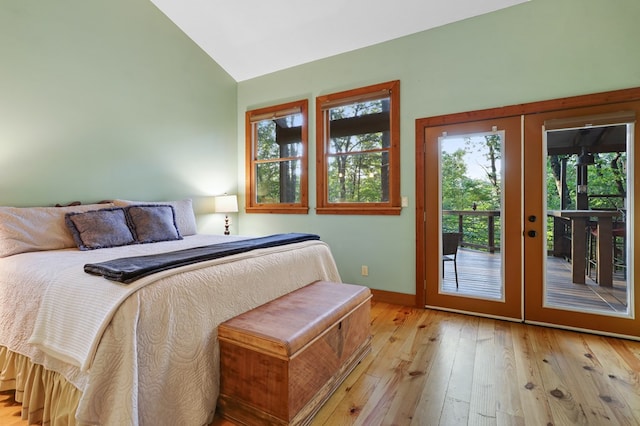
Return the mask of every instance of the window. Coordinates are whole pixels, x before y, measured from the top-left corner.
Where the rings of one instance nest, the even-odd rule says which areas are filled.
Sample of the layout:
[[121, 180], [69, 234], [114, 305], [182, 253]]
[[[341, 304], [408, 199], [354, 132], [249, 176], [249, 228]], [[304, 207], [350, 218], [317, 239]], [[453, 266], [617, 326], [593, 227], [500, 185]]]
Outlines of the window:
[[401, 210], [400, 204], [399, 111], [399, 80], [319, 97], [316, 99], [317, 121], [317, 214], [366, 214], [399, 215]]
[[308, 210], [307, 179], [308, 100], [298, 101], [250, 111], [246, 112], [246, 191], [247, 195], [246, 208], [247, 213], [291, 213], [306, 214]]

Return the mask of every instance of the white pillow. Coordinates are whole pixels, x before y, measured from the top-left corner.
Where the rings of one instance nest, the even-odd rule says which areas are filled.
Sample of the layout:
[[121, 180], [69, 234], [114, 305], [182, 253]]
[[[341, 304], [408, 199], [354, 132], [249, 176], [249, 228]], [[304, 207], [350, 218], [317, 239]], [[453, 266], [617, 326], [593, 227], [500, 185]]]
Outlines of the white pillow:
[[83, 212], [113, 207], [113, 202], [103, 204], [95, 204], [59, 207], [10, 207], [0, 206], [0, 257], [5, 257], [16, 254], [35, 251], [52, 250], [76, 247], [73, 237], [65, 223], [65, 214], [72, 212]]
[[114, 206], [123, 207], [134, 205], [171, 205], [174, 209], [177, 228], [181, 236], [186, 236], [195, 235], [197, 232], [197, 228], [195, 216], [191, 199], [187, 199], [176, 201], [159, 202], [155, 201], [134, 201], [117, 199], [113, 200]]

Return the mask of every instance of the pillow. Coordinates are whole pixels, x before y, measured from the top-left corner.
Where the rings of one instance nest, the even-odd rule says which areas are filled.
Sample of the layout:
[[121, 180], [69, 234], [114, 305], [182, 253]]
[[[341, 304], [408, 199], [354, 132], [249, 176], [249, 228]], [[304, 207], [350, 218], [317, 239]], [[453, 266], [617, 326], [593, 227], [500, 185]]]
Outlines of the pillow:
[[195, 235], [197, 232], [197, 227], [191, 198], [178, 201], [158, 202], [141, 202], [116, 199], [118, 200], [113, 200], [114, 206], [125, 207], [132, 205], [169, 205], [173, 207], [175, 212], [175, 221], [178, 229], [181, 236], [186, 236]]
[[134, 205], [126, 208], [130, 226], [138, 243], [151, 243], [156, 242], [183, 239], [176, 224], [175, 209], [170, 205]]
[[65, 216], [66, 223], [76, 243], [77, 247], [81, 250], [89, 250], [121, 246], [135, 243], [134, 235], [128, 225], [126, 215], [123, 208], [111, 208], [80, 213], [67, 213]]
[[112, 203], [107, 204], [98, 204], [78, 205], [62, 207], [12, 207], [0, 206], [0, 258], [21, 253], [46, 250], [52, 250], [76, 247], [74, 240], [65, 224], [65, 214], [72, 212], [82, 212], [104, 208], [114, 207]]

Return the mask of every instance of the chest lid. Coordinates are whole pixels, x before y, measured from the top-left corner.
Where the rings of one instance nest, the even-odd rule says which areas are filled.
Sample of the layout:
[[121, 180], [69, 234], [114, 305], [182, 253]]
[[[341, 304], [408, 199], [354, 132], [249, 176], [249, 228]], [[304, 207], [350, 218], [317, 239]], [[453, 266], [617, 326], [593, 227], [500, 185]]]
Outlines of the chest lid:
[[358, 285], [318, 281], [233, 318], [221, 324], [218, 330], [219, 339], [228, 341], [285, 359], [296, 353], [305, 345], [371, 298], [371, 293], [368, 287]]

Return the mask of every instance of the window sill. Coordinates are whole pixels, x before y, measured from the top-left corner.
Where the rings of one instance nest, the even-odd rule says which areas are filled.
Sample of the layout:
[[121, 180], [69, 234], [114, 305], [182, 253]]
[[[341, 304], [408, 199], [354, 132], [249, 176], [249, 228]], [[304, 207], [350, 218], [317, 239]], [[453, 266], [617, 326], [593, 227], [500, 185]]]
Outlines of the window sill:
[[253, 206], [251, 207], [246, 207], [246, 213], [271, 214], [308, 214], [309, 207], [299, 206], [288, 207], [282, 206]]
[[335, 206], [329, 207], [318, 207], [315, 209], [317, 214], [347, 215], [400, 215], [401, 213], [402, 207], [369, 207], [351, 206], [347, 207]]

